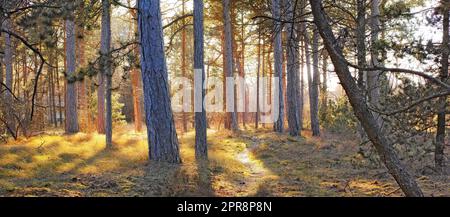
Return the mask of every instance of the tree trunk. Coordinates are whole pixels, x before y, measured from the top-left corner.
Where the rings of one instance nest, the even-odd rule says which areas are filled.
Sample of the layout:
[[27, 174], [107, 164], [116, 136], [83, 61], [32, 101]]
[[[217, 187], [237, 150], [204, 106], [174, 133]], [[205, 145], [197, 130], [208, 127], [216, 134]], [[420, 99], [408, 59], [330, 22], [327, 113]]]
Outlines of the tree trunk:
[[319, 66], [319, 53], [318, 55], [319, 49], [318, 50], [319, 44], [318, 43], [319, 38], [319, 34], [316, 28], [314, 28], [313, 33], [312, 53], [313, 57], [313, 70], [312, 83], [311, 81], [309, 86], [310, 106], [310, 113], [311, 123], [312, 135], [315, 136], [320, 136], [320, 128], [318, 114], [318, 109], [319, 100], [318, 91], [320, 79]]
[[257, 65], [257, 72], [256, 91], [256, 104], [255, 123], [255, 129], [258, 129], [259, 124], [260, 110], [260, 87], [261, 61], [261, 30], [262, 29], [258, 28], [258, 44], [257, 48], [258, 52]]
[[361, 123], [371, 141], [375, 147], [380, 157], [380, 158], [387, 168], [389, 172], [395, 179], [406, 196], [422, 196], [424, 195], [411, 174], [404, 168], [390, 143], [386, 137], [379, 124], [376, 120], [374, 116], [370, 111], [363, 94], [354, 81], [349, 69], [347, 63], [343, 57], [343, 52], [336, 42], [337, 41], [327, 20], [323, 11], [321, 1], [314, 0], [310, 0], [314, 21], [324, 42], [325, 46], [332, 61], [341, 84], [345, 91], [353, 108], [355, 115]]
[[[17, 136], [15, 119], [13, 114], [14, 112], [13, 104], [14, 106], [12, 94], [14, 90], [13, 89], [13, 47], [11, 39], [11, 35], [7, 33], [4, 34], [5, 46], [4, 51], [5, 73], [5, 84], [9, 91], [5, 91], [4, 99], [6, 103], [5, 106], [7, 107], [6, 110], [7, 111], [5, 115], [7, 127], [14, 138], [18, 137]], [[4, 29], [10, 31], [12, 30], [11, 21], [9, 18], [4, 21]]]
[[[286, 48], [287, 58], [287, 90], [286, 88], [287, 96], [288, 118], [289, 134], [292, 136], [296, 136], [300, 135], [300, 128], [298, 104], [299, 97], [298, 92], [299, 61], [299, 50], [298, 48], [299, 44], [297, 34], [296, 36], [297, 31], [295, 27], [298, 27], [293, 23], [288, 23], [286, 31], [287, 31], [287, 44]], [[294, 11], [296, 0], [288, 0], [285, 1], [287, 13], [287, 21], [294, 21]]]
[[[371, 27], [371, 50], [370, 54], [371, 58], [371, 66], [376, 67], [380, 66], [379, 57], [379, 53], [378, 49], [376, 45], [378, 42], [380, 30], [380, 26], [381, 26], [379, 17], [380, 15], [379, 7], [380, 3], [380, 0], [372, 0], [371, 3], [371, 23], [370, 21]], [[367, 89], [369, 98], [369, 102], [375, 107], [379, 107], [380, 103], [380, 81], [379, 77], [381, 71], [377, 70], [367, 72]], [[382, 121], [380, 115], [375, 113], [375, 117], [381, 126]]]
[[[275, 109], [275, 112], [278, 112], [278, 117], [275, 121], [274, 128], [275, 131], [280, 133], [284, 131], [284, 108], [283, 85], [283, 73], [282, 66], [283, 62], [282, 39], [282, 26], [280, 22], [274, 20], [274, 39], [273, 43], [274, 57], [274, 70], [275, 72], [274, 77], [279, 79], [275, 85], [275, 87], [278, 92], [278, 102], [277, 109]], [[280, 0], [272, 0], [272, 16], [276, 19], [281, 19], [280, 4]]]
[[75, 49], [76, 45], [75, 24], [72, 18], [66, 20], [66, 55], [67, 75], [69, 79], [67, 80], [66, 91], [65, 109], [66, 111], [66, 124], [65, 128], [67, 134], [71, 134], [79, 132], [78, 118], [77, 109], [77, 89], [74, 77], [75, 76], [76, 62], [76, 51]]
[[144, 92], [144, 99], [149, 149], [149, 160], [163, 161], [173, 163], [181, 163], [177, 134], [171, 106], [168, 79], [168, 75], [165, 57], [160, 4], [160, 0], [150, 1], [144, 1], [138, 1], [139, 14], [138, 15], [139, 37], [141, 45], [141, 70]]
[[194, 91], [195, 98], [194, 103], [196, 108], [195, 111], [195, 129], [196, 133], [195, 140], [195, 149], [196, 157], [198, 158], [207, 159], [207, 125], [206, 112], [203, 103], [205, 95], [204, 85], [205, 81], [204, 60], [204, 31], [203, 0], [194, 0], [194, 57], [195, 87]]
[[107, 149], [112, 147], [112, 94], [112, 76], [110, 46], [111, 48], [111, 27], [110, 8], [110, 4], [109, 0], [102, 0], [102, 7], [101, 30], [101, 70], [100, 75], [101, 73], [105, 79], [106, 77], [106, 83], [105, 87], [106, 91], [106, 116], [105, 125], [106, 145]]
[[[181, 67], [182, 73], [183, 78], [186, 78], [186, 54], [186, 28], [183, 28], [182, 31], [182, 44], [181, 51], [182, 63]], [[187, 123], [187, 115], [186, 111], [183, 111], [182, 114], [182, 123], [183, 131], [186, 132], [187, 132], [188, 128]], [[182, 15], [185, 15], [185, 1], [183, 0], [182, 3]], [[183, 107], [188, 106], [184, 103], [187, 103], [188, 100], [187, 99], [183, 99]], [[182, 20], [183, 26], [187, 23], [185, 23], [185, 19]]]
[[[234, 78], [233, 73], [234, 65], [233, 60], [232, 33], [231, 28], [230, 5], [230, 0], [222, 0], [223, 9], [224, 31], [224, 41], [225, 52], [224, 54], [225, 60], [226, 78]], [[226, 102], [227, 115], [230, 121], [230, 127], [233, 132], [238, 130], [237, 116], [235, 108], [235, 91], [232, 91], [227, 88], [227, 92], [234, 92], [232, 99], [228, 95]], [[232, 88], [234, 89], [234, 85]], [[226, 93], [223, 95], [227, 95]], [[230, 100], [233, 102], [229, 102]]]
[[[447, 97], [440, 97], [438, 105], [438, 115], [436, 136], [435, 149], [435, 166], [436, 170], [440, 173], [444, 173], [445, 167], [445, 160], [444, 153], [446, 129], [446, 119]], [[443, 32], [442, 51], [442, 55], [441, 64], [442, 64], [440, 76], [441, 81], [447, 82], [449, 74], [449, 54], [450, 50], [449, 45], [449, 13], [450, 1], [446, 0], [443, 3]]]

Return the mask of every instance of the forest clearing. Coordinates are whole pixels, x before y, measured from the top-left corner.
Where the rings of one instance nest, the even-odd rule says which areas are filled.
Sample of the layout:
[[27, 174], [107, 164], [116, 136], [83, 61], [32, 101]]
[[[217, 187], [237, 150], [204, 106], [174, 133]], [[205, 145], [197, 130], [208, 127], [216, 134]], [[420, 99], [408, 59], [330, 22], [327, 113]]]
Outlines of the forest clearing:
[[0, 0], [0, 197], [315, 197], [450, 197], [450, 82], [449, 78], [450, 34], [450, 0], [145, 0]]

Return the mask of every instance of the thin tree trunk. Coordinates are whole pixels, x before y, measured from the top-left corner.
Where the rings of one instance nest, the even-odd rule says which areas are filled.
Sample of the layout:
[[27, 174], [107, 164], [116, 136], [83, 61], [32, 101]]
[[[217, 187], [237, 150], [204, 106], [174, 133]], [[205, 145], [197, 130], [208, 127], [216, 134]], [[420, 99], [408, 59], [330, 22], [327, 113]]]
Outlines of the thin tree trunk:
[[[222, 0], [223, 10], [224, 30], [225, 54], [224, 52], [225, 59], [226, 78], [233, 78], [233, 71], [234, 67], [233, 60], [232, 31], [231, 27], [230, 8], [230, 0]], [[227, 112], [230, 119], [230, 127], [232, 131], [236, 131], [239, 129], [237, 121], [237, 116], [235, 108], [235, 98], [234, 96], [236, 91], [230, 91], [227, 87], [227, 92], [233, 92], [233, 96], [230, 103], [230, 96], [227, 97], [226, 104]], [[228, 95], [227, 93], [223, 95]], [[228, 110], [232, 110], [231, 112]]]
[[[12, 95], [13, 89], [13, 46], [10, 34], [4, 33], [5, 46], [4, 51], [5, 73], [5, 84], [9, 91], [5, 91], [5, 99], [7, 110], [5, 117], [6, 117], [6, 122], [7, 127], [14, 138], [17, 136], [15, 119], [12, 114], [14, 113], [13, 106], [13, 99]], [[10, 31], [12, 30], [11, 21], [9, 18], [4, 21], [4, 29]]]
[[79, 130], [77, 108], [77, 89], [74, 77], [76, 65], [76, 53], [75, 49], [76, 45], [75, 38], [76, 40], [75, 29], [75, 24], [72, 18], [66, 20], [66, 48], [67, 74], [69, 80], [67, 81], [66, 92], [65, 111], [66, 109], [66, 133], [69, 134], [77, 133]]
[[[181, 49], [182, 63], [181, 69], [183, 78], [186, 78], [186, 68], [187, 70], [186, 63], [186, 28], [183, 28], [182, 33], [182, 45]], [[182, 114], [182, 123], [183, 131], [186, 132], [187, 132], [188, 128], [187, 123], [187, 115], [186, 111], [183, 111]], [[185, 1], [183, 0], [182, 5], [182, 15], [185, 15]], [[187, 99], [183, 99], [183, 107], [185, 107], [188, 100]], [[185, 19], [182, 20], [183, 25], [185, 25]]]
[[341, 48], [335, 43], [336, 39], [332, 31], [331, 27], [326, 18], [323, 10], [321, 1], [314, 0], [310, 0], [314, 21], [324, 42], [326, 48], [334, 65], [336, 73], [337, 74], [341, 84], [345, 91], [353, 108], [355, 115], [360, 121], [368, 136], [378, 152], [380, 158], [387, 168], [389, 172], [395, 179], [406, 196], [422, 196], [424, 195], [411, 174], [404, 168], [394, 150], [373, 114], [371, 113], [363, 95], [357, 85], [354, 81], [350, 71], [346, 62], [343, 58], [343, 53]]
[[106, 110], [105, 130], [106, 140], [106, 147], [111, 149], [112, 145], [112, 92], [112, 76], [110, 46], [111, 48], [111, 29], [110, 6], [110, 0], [102, 0], [101, 37], [101, 64], [101, 73], [106, 80], [105, 88], [106, 92], [106, 100], [105, 104]]
[[204, 58], [204, 31], [203, 0], [194, 0], [194, 57], [195, 87], [194, 91], [195, 98], [194, 103], [196, 107], [200, 107], [201, 111], [198, 111], [199, 108], [196, 108], [195, 115], [195, 128], [196, 132], [195, 141], [195, 149], [196, 157], [204, 159], [207, 158], [207, 125], [206, 112], [203, 103], [205, 95], [204, 85], [205, 81]]
[[[289, 134], [292, 136], [296, 136], [300, 135], [300, 128], [298, 104], [298, 91], [299, 57], [299, 51], [298, 46], [299, 46], [296, 27], [298, 27], [293, 23], [289, 23], [286, 30], [287, 32], [287, 44], [286, 48], [287, 58], [287, 90], [286, 88], [287, 96], [287, 103], [288, 111], [287, 109], [288, 116]], [[293, 21], [295, 14], [294, 9], [296, 6], [297, 0], [289, 0], [285, 1], [287, 12], [287, 21]]]
[[[282, 39], [282, 26], [280, 22], [274, 21], [274, 39], [273, 43], [274, 49], [274, 69], [275, 73], [273, 77], [278, 78], [277, 84], [275, 84], [275, 88], [277, 89], [278, 93], [278, 104], [278, 108], [276, 109], [278, 113], [278, 117], [274, 125], [274, 130], [280, 133], [284, 131], [284, 108], [283, 85], [283, 62]], [[274, 18], [279, 19], [281, 18], [280, 4], [280, 0], [272, 0], [272, 14]]]
[[138, 1], [138, 6], [139, 12], [138, 16], [139, 30], [139, 36], [141, 47], [141, 69], [144, 91], [144, 98], [145, 108], [150, 160], [163, 161], [173, 163], [181, 163], [177, 134], [171, 106], [168, 82], [168, 75], [165, 57], [160, 4], [159, 0], [153, 1]]
[[[446, 115], [447, 101], [447, 97], [440, 97], [438, 105], [438, 115], [436, 136], [435, 149], [435, 166], [436, 170], [440, 173], [444, 173], [445, 167], [444, 146], [445, 148], [446, 123]], [[441, 64], [442, 64], [440, 76], [441, 81], [446, 82], [448, 81], [449, 71], [449, 54], [450, 50], [449, 45], [449, 13], [450, 1], [446, 0], [441, 3], [443, 3], [443, 30], [442, 53], [442, 57]]]
[[309, 88], [310, 102], [310, 111], [311, 123], [312, 135], [315, 136], [320, 136], [320, 128], [318, 114], [318, 109], [319, 99], [318, 92], [320, 79], [319, 66], [319, 51], [318, 47], [319, 34], [316, 28], [314, 28], [313, 33], [312, 55], [313, 57], [313, 72], [312, 81]]
[[[380, 0], [372, 0], [371, 3], [371, 23], [370, 21], [371, 27], [371, 49], [370, 53], [371, 59], [371, 67], [377, 67], [381, 65], [378, 59], [379, 57], [379, 53], [378, 49], [376, 45], [378, 43], [381, 24], [379, 19], [380, 13], [379, 8]], [[369, 98], [369, 102], [375, 107], [379, 107], [380, 103], [380, 78], [379, 80], [380, 71], [376, 70], [367, 72], [367, 89]], [[381, 126], [382, 121], [380, 115], [375, 113], [375, 117]]]
[[262, 29], [258, 28], [258, 44], [257, 48], [258, 52], [257, 66], [257, 79], [256, 83], [257, 87], [256, 88], [256, 105], [255, 124], [255, 129], [258, 129], [259, 124], [260, 110], [260, 87], [261, 61], [261, 30]]

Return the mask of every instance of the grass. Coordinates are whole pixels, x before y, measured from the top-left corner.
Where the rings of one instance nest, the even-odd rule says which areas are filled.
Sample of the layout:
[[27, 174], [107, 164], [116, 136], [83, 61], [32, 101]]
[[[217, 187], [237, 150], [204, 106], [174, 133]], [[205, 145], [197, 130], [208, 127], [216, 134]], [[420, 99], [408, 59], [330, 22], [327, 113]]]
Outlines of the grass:
[[[195, 134], [190, 132], [179, 136], [181, 154], [183, 163], [176, 165], [147, 161], [148, 149], [146, 143], [146, 134], [136, 133], [127, 128], [114, 132], [114, 149], [105, 149], [104, 136], [96, 134], [87, 134], [81, 133], [69, 136], [56, 132], [11, 142], [0, 146], [0, 196], [402, 196], [395, 183], [383, 169], [368, 169], [355, 163], [356, 144], [350, 139], [333, 135], [326, 135], [321, 139], [313, 138], [306, 133], [304, 137], [296, 138], [277, 134], [267, 130], [248, 130], [235, 134], [225, 131], [208, 130], [209, 161], [196, 161], [193, 147]], [[450, 186], [448, 177], [421, 176], [417, 179], [428, 196], [449, 196]]]

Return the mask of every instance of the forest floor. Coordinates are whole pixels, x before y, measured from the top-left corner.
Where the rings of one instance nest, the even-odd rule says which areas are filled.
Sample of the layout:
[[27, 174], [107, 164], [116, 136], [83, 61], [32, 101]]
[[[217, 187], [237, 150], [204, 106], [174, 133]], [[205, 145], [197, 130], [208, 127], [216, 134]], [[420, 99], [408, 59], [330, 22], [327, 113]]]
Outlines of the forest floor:
[[[183, 163], [175, 165], [147, 161], [148, 152], [145, 133], [134, 133], [129, 129], [124, 129], [114, 133], [115, 149], [105, 150], [104, 136], [84, 133], [69, 136], [59, 133], [45, 134], [0, 145], [0, 196], [402, 196], [400, 189], [385, 169], [376, 167], [367, 167], [356, 156], [358, 149], [358, 143], [348, 135], [325, 134], [320, 138], [313, 138], [307, 130], [303, 132], [304, 136], [295, 138], [271, 132], [267, 129], [257, 131], [245, 130], [236, 135], [229, 132], [208, 130], [209, 154], [209, 161], [196, 161], [194, 151], [194, 133], [190, 132], [180, 136], [180, 149]], [[450, 176], [429, 175], [415, 175], [426, 196], [450, 196]]]

